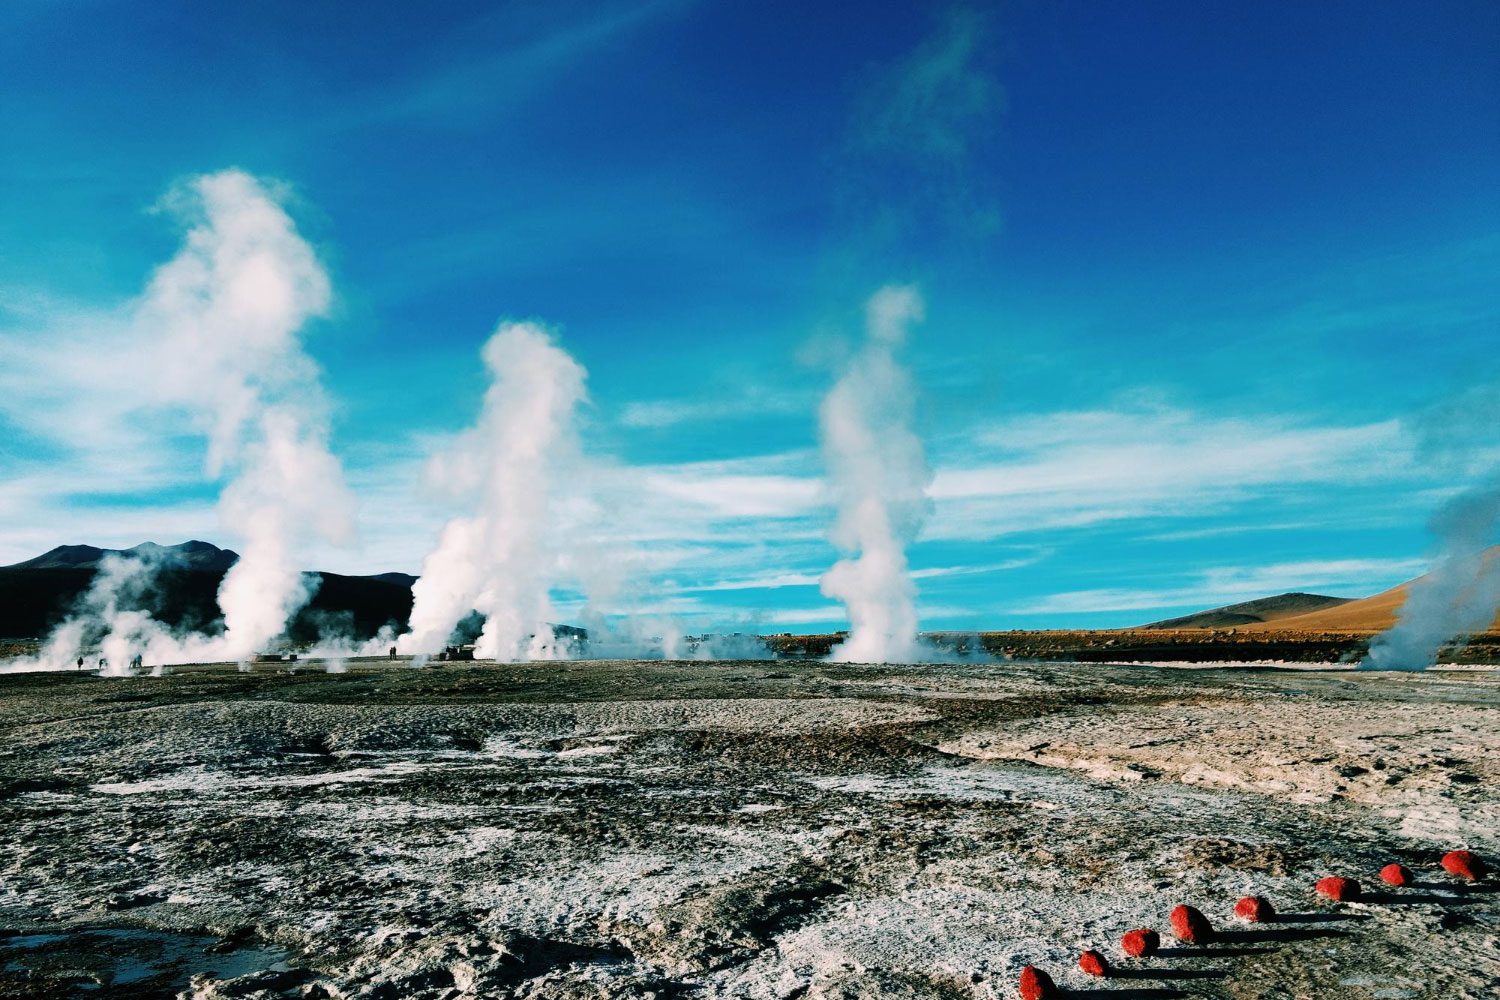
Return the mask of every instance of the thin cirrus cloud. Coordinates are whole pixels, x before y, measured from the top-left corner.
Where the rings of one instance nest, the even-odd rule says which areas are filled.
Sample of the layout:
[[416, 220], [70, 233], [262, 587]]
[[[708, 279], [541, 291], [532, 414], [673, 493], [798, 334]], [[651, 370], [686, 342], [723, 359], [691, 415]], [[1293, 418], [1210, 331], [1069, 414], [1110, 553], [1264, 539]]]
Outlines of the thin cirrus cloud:
[[[983, 540], [1009, 533], [1222, 509], [1227, 505], [1276, 499], [1333, 484], [1409, 481], [1417, 476], [1409, 434], [1398, 420], [1342, 426], [1304, 426], [1285, 421], [1215, 418], [1184, 409], [1065, 411], [979, 427], [961, 436], [963, 447], [948, 446], [936, 463], [933, 490], [935, 517], [925, 540]], [[795, 520], [825, 516], [827, 504], [809, 454], [792, 452], [719, 462], [662, 464], [622, 470], [659, 505], [656, 520], [705, 526], [744, 519]]]
[[581, 11], [569, 3], [531, 9], [506, 7], [485, 18], [463, 25], [463, 31], [450, 36], [431, 67], [416, 69], [392, 83], [368, 90], [343, 101], [338, 112], [322, 126], [365, 127], [393, 122], [458, 123], [495, 106], [520, 107], [538, 90], [560, 78], [592, 54], [627, 39], [631, 32], [655, 20], [678, 14], [692, 6], [689, 0], [647, 0], [643, 2], [608, 3]]
[[1342, 426], [1305, 426], [1283, 420], [1216, 417], [1178, 408], [1054, 412], [973, 431], [964, 450], [973, 461], [961, 467], [939, 464], [932, 490], [937, 510], [925, 538], [966, 539], [1048, 528], [1079, 528], [1104, 522], [1190, 514], [1252, 502], [1285, 501], [1304, 490], [1335, 484], [1407, 481], [1416, 475], [1409, 432], [1398, 420]]
[[816, 397], [811, 394], [753, 386], [740, 386], [711, 398], [685, 398], [630, 401], [621, 408], [618, 421], [621, 427], [632, 429], [667, 429], [686, 424], [712, 424], [731, 420], [794, 416], [810, 414], [816, 405]]
[[[88, 541], [107, 546], [130, 545], [149, 537], [163, 540], [211, 535], [216, 526], [213, 492], [202, 489], [202, 448], [179, 415], [140, 412], [127, 388], [151, 383], [150, 356], [137, 348], [122, 312], [81, 310], [55, 301], [45, 305], [53, 318], [44, 325], [32, 308], [16, 308], [27, 296], [9, 291], [0, 310], [10, 321], [0, 334], [0, 426], [0, 466], [0, 514], [7, 527], [0, 545], [0, 562], [18, 561], [65, 541]], [[144, 504], [146, 497], [164, 501]]]
[[[701, 519], [714, 520], [771, 519], [792, 519], [809, 515], [818, 509], [821, 489], [819, 480], [810, 476], [755, 470], [762, 462], [755, 460], [719, 463], [687, 463], [653, 466], [630, 470], [644, 492], [659, 500], [696, 512]], [[781, 464], [773, 456], [766, 465]]]
[[[785, 588], [818, 587], [822, 579], [822, 573], [788, 572], [761, 575], [747, 578], [725, 579], [699, 585], [683, 585], [679, 589], [690, 592], [716, 592], [746, 590], [777, 590]], [[918, 580], [989, 574], [1028, 567], [1040, 561], [1040, 556], [975, 565], [931, 567], [913, 570], [911, 576]]]
[[886, 71], [870, 81], [853, 115], [851, 142], [885, 155], [900, 155], [947, 163], [968, 159], [986, 131], [985, 127], [1004, 107], [1004, 92], [985, 60], [991, 49], [993, 26], [982, 13], [963, 7], [955, 7], [939, 12], [933, 31]]

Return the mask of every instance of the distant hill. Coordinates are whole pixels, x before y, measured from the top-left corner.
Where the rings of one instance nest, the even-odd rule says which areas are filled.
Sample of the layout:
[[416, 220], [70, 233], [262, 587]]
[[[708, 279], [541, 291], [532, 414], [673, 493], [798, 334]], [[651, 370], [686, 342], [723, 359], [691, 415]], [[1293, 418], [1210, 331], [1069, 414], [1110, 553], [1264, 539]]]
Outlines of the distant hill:
[[1395, 624], [1400, 608], [1404, 605], [1412, 580], [1370, 597], [1342, 603], [1338, 606], [1311, 610], [1305, 613], [1262, 624], [1246, 626], [1252, 631], [1267, 628], [1337, 632], [1383, 631]]
[[238, 553], [198, 540], [191, 540], [177, 545], [164, 546], [151, 542], [145, 542], [128, 549], [107, 549], [86, 545], [62, 545], [34, 558], [2, 568], [15, 570], [36, 569], [96, 569], [106, 556], [119, 556], [147, 560], [164, 567], [224, 572], [238, 560]]
[[1296, 592], [1292, 592], [1207, 610], [1189, 615], [1151, 623], [1140, 627], [1144, 629], [1181, 629], [1238, 627], [1276, 622], [1279, 628], [1287, 619], [1351, 603], [1351, 599]]
[[[1276, 621], [1273, 626], [1247, 626], [1252, 629], [1271, 627], [1312, 631], [1341, 632], [1377, 632], [1386, 630], [1395, 624], [1411, 587], [1425, 577], [1425, 575], [1369, 597], [1347, 603], [1337, 607], [1316, 610]], [[1491, 546], [1483, 554], [1487, 563], [1500, 557], [1500, 546]], [[1489, 625], [1490, 631], [1500, 631], [1500, 614]]]
[[[1294, 593], [1238, 604], [1142, 626], [1146, 629], [1178, 629], [1235, 627], [1250, 631], [1287, 630], [1314, 632], [1382, 632], [1395, 624], [1412, 585], [1424, 578], [1420, 577], [1368, 597], [1353, 600]], [[1486, 550], [1486, 559], [1500, 558], [1500, 545]], [[1500, 631], [1500, 614], [1489, 626], [1491, 631]]]
[[[42, 555], [0, 569], [0, 639], [41, 639], [68, 615], [92, 582], [101, 561], [110, 554], [146, 558], [159, 565], [148, 608], [154, 617], [172, 627], [212, 630], [218, 621], [217, 593], [225, 572], [238, 560], [238, 554], [200, 540], [165, 547], [149, 542], [120, 551], [84, 545], [62, 545]], [[317, 589], [311, 601], [294, 620], [289, 631], [295, 641], [309, 640], [321, 634], [340, 633], [359, 638], [371, 637], [384, 625], [405, 626], [412, 607], [411, 585], [416, 578], [399, 572], [355, 577], [319, 572]]]

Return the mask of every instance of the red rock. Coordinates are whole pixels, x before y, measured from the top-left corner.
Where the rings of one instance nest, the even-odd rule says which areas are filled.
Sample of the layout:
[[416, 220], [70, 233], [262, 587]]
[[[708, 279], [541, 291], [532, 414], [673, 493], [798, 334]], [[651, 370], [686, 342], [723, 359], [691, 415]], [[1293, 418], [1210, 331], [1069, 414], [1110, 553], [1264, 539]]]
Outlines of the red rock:
[[1097, 977], [1107, 977], [1111, 971], [1106, 959], [1100, 952], [1092, 950], [1086, 950], [1080, 956], [1078, 964], [1081, 970], [1089, 975]]
[[1315, 885], [1315, 890], [1319, 895], [1331, 900], [1341, 902], [1355, 901], [1359, 899], [1361, 894], [1360, 886], [1355, 880], [1338, 876], [1330, 876], [1319, 880]]
[[1243, 920], [1251, 922], [1267, 922], [1275, 919], [1275, 910], [1271, 903], [1262, 896], [1246, 896], [1237, 901], [1234, 910], [1235, 915]]
[[1056, 1000], [1060, 994], [1054, 982], [1046, 972], [1028, 965], [1021, 971], [1019, 987], [1021, 997], [1025, 1000]]
[[1477, 881], [1485, 878], [1489, 871], [1488, 865], [1480, 858], [1468, 850], [1457, 850], [1445, 854], [1440, 862], [1442, 866], [1450, 875], [1472, 881]]
[[1148, 928], [1141, 928], [1129, 931], [1121, 938], [1121, 948], [1127, 956], [1134, 958], [1149, 957], [1155, 954], [1160, 946], [1160, 938], [1157, 932]]
[[1386, 884], [1397, 887], [1404, 887], [1413, 883], [1413, 874], [1408, 868], [1397, 863], [1391, 863], [1382, 868], [1380, 872], [1380, 877]]
[[1180, 905], [1171, 912], [1170, 920], [1174, 936], [1179, 940], [1188, 944], [1202, 944], [1212, 939], [1214, 932], [1212, 925], [1204, 914], [1193, 906]]

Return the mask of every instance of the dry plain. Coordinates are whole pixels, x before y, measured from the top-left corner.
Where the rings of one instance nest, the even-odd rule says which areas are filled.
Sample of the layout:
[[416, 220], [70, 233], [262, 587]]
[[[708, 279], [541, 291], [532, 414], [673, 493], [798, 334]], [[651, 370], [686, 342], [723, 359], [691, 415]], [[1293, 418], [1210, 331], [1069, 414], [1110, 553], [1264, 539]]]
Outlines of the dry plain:
[[[1091, 663], [853, 666], [809, 662], [590, 662], [511, 665], [350, 663], [347, 671], [201, 668], [125, 680], [54, 674], [0, 675], [0, 997], [394, 997], [1012, 998], [1022, 964], [1050, 968], [1072, 997], [1479, 999], [1500, 989], [1500, 894], [1446, 879], [1435, 862], [1451, 846], [1500, 853], [1500, 677], [1484, 669], [1396, 675], [1322, 669], [1176, 669]], [[1165, 927], [1178, 902], [1197, 904], [1226, 931], [1211, 947], [1170, 947], [1153, 960], [1120, 960], [1114, 942], [1133, 926]], [[1323, 874], [1355, 875], [1373, 891], [1363, 904], [1319, 904], [1310, 887]], [[1228, 920], [1234, 899], [1251, 891], [1271, 898], [1286, 918], [1254, 928]], [[1087, 946], [1118, 959], [1123, 978], [1087, 980], [1073, 964]], [[1393, 859], [1417, 870], [1417, 887], [1375, 894], [1375, 872]]]

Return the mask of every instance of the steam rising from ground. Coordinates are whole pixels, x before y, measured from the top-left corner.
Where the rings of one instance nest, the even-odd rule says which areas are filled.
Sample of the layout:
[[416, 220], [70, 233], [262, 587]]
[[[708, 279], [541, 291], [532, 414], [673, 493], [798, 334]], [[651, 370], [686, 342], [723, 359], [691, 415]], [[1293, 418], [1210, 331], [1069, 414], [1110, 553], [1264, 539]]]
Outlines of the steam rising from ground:
[[503, 323], [482, 351], [492, 378], [479, 421], [448, 454], [433, 462], [432, 475], [439, 485], [477, 498], [478, 513], [453, 519], [444, 527], [436, 549], [426, 557], [414, 594], [410, 630], [397, 640], [400, 652], [421, 655], [436, 653], [448, 641], [460, 619], [474, 609], [487, 618], [475, 648], [476, 656], [508, 661], [562, 657], [571, 651], [549, 628], [551, 588], [559, 574], [559, 556], [545, 543], [551, 526], [556, 475], [577, 454], [575, 421], [578, 405], [584, 400], [586, 371], [554, 342], [548, 330], [534, 323]]
[[224, 578], [217, 598], [226, 628], [221, 636], [174, 636], [145, 612], [121, 610], [121, 601], [148, 588], [153, 565], [107, 566], [99, 573], [74, 620], [65, 623], [48, 642], [48, 655], [65, 663], [82, 652], [87, 633], [103, 625], [102, 646], [110, 671], [124, 670], [135, 652], [154, 664], [208, 660], [246, 660], [279, 637], [311, 594], [295, 554], [314, 536], [342, 545], [352, 538], [352, 503], [339, 464], [329, 450], [326, 405], [317, 368], [301, 347], [300, 333], [308, 321], [325, 313], [330, 303], [330, 283], [315, 254], [271, 192], [252, 176], [233, 170], [194, 178], [165, 202], [190, 225], [181, 252], [157, 271], [129, 317], [129, 353], [151, 361], [146, 384], [121, 386], [121, 391], [138, 391], [137, 410], [160, 407], [183, 411], [208, 438], [205, 466], [209, 479], [229, 477], [218, 507], [226, 532], [238, 540], [241, 557]]
[[111, 554], [102, 559], [89, 588], [79, 599], [74, 613], [53, 632], [37, 659], [42, 663], [62, 667], [73, 666], [86, 649], [98, 648], [102, 671], [107, 674], [125, 674], [143, 639], [161, 630], [148, 612], [127, 609], [124, 605], [135, 605], [149, 589], [158, 567], [154, 559], [124, 557]]
[[920, 441], [913, 429], [915, 391], [910, 376], [895, 358], [910, 325], [923, 319], [923, 303], [915, 288], [890, 285], [877, 292], [866, 305], [866, 340], [820, 406], [820, 425], [822, 448], [837, 512], [830, 538], [845, 555], [822, 579], [822, 593], [845, 603], [851, 626], [849, 637], [830, 656], [839, 662], [911, 662], [920, 658], [914, 587], [904, 550], [915, 538], [931, 507], [925, 490], [931, 478]]
[[1422, 670], [1435, 663], [1441, 646], [1447, 641], [1489, 628], [1500, 606], [1500, 558], [1487, 549], [1500, 531], [1500, 473], [1494, 473], [1482, 484], [1457, 497], [1438, 513], [1432, 525], [1441, 548], [1430, 571], [1412, 584], [1396, 625], [1373, 642], [1362, 667], [1389, 670]]

